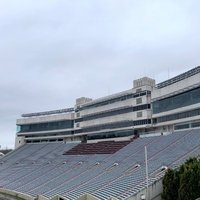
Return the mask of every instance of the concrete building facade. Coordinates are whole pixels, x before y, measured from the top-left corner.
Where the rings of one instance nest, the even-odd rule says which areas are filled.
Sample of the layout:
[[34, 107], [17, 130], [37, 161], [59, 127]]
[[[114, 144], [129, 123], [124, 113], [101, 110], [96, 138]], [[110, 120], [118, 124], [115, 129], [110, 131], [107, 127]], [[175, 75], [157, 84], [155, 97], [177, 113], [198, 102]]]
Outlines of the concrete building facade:
[[48, 142], [61, 141], [69, 139], [72, 139], [72, 135], [74, 134], [74, 108], [67, 108], [69, 109], [65, 109], [43, 112], [35, 113], [23, 114], [21, 119], [17, 119], [16, 125], [17, 123], [17, 132], [16, 136], [15, 147], [21, 146], [25, 143]]
[[190, 128], [195, 128], [200, 126], [200, 67], [196, 67], [184, 73], [163, 82], [156, 84], [155, 80], [150, 78], [146, 77], [133, 81], [133, 87], [128, 90], [101, 98], [93, 100], [91, 98], [83, 97], [76, 99], [76, 103], [73, 108], [63, 109], [55, 111], [42, 112], [38, 113], [23, 114], [21, 118], [17, 120], [16, 148], [17, 147], [27, 142], [42, 142], [65, 141], [80, 140], [85, 142], [88, 140], [127, 137], [131, 137], [149, 133], [168, 132]]
[[159, 84], [155, 87], [153, 91], [151, 100], [152, 108], [153, 127], [158, 131], [171, 131], [183, 129], [199, 127], [200, 125], [200, 67], [196, 67], [196, 68], [175, 77]]

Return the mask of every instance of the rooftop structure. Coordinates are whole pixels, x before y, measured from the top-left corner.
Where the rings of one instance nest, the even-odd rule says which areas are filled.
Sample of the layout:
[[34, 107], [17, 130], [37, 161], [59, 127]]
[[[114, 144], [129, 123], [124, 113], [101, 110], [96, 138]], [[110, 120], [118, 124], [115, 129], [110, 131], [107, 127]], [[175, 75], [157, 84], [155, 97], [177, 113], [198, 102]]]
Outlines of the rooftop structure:
[[47, 115], [60, 114], [64, 113], [73, 112], [74, 110], [74, 108], [65, 108], [67, 109], [63, 109], [48, 111], [41, 112], [31, 113], [23, 114], [20, 116], [25, 117], [31, 117], [42, 116]]
[[161, 88], [165, 87], [178, 82], [188, 78], [195, 75], [200, 73], [200, 66], [199, 66], [197, 67], [196, 67], [186, 72], [172, 78], [162, 82], [156, 85], [156, 87], [160, 89]]

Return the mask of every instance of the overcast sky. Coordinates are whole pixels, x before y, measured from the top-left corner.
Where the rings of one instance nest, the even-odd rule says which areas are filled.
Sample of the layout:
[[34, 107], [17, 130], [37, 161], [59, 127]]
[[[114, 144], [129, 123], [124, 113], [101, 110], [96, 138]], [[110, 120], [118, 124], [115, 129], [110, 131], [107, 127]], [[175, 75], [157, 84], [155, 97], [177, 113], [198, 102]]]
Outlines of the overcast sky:
[[165, 1], [159, 0], [0, 0], [0, 144], [3, 148], [8, 147], [14, 147], [14, 143], [16, 131], [16, 120], [23, 113], [43, 111], [65, 108], [73, 106], [77, 97], [85, 96], [96, 98], [132, 88], [132, 80], [146, 76], [156, 79], [157, 83], [200, 65], [200, 0], [169, 0]]

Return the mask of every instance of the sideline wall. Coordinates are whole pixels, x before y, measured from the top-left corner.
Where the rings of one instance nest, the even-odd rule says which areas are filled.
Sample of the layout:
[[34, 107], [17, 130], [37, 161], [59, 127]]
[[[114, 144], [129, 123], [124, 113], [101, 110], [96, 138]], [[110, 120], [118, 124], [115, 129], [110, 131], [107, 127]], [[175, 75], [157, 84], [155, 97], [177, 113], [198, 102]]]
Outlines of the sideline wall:
[[[144, 200], [161, 200], [161, 194], [163, 190], [162, 181], [162, 179], [161, 179], [155, 182], [151, 185], [150, 185], [148, 189], [148, 193], [149, 197]], [[144, 190], [143, 190], [139, 192], [135, 195], [127, 199], [128, 200], [141, 200], [141, 196], [143, 193], [146, 197], [147, 192], [145, 188]]]

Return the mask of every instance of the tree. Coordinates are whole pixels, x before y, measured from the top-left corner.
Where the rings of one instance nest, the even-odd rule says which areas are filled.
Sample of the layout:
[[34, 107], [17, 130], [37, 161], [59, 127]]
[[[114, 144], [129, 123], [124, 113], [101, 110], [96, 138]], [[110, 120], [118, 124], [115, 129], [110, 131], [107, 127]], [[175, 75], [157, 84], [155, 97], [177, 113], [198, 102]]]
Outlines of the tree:
[[164, 177], [163, 182], [163, 188], [162, 199], [167, 200], [177, 200], [178, 194], [177, 189], [176, 178], [176, 174], [174, 170], [170, 169], [168, 169]]
[[180, 176], [180, 187], [178, 192], [179, 194], [179, 200], [188, 200], [195, 199], [199, 197], [200, 197], [200, 161], [196, 160], [193, 160], [193, 162], [187, 163], [185, 165], [185, 171]]
[[198, 158], [190, 158], [183, 165], [182, 164], [178, 170], [175, 170], [169, 169], [166, 173], [163, 179], [163, 188], [162, 199], [165, 200], [194, 200], [199, 197], [200, 197], [200, 159]]

